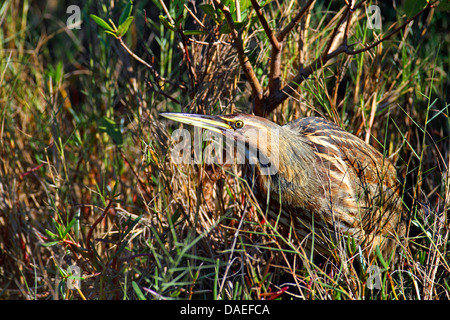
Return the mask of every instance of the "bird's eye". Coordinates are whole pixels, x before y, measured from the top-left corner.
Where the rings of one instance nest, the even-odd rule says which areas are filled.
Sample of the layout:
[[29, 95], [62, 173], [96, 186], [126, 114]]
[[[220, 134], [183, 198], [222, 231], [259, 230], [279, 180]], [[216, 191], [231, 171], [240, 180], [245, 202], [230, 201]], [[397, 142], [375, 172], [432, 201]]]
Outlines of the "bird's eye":
[[244, 122], [240, 120], [237, 120], [235, 123], [235, 128], [238, 129], [242, 128], [244, 126]]

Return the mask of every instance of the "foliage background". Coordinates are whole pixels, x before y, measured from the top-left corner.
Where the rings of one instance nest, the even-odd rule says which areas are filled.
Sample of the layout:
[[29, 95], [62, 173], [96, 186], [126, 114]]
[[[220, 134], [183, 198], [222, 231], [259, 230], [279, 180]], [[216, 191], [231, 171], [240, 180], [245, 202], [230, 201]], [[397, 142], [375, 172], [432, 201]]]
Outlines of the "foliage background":
[[[67, 28], [67, 3], [55, 1], [7, 0], [0, 5], [0, 297], [4, 299], [255, 299], [294, 298], [317, 299], [448, 299], [450, 294], [448, 237], [449, 163], [449, 30], [447, 12], [428, 10], [405, 29], [375, 48], [357, 55], [339, 55], [301, 84], [298, 91], [268, 116], [280, 125], [299, 117], [317, 115], [330, 119], [389, 155], [420, 202], [413, 210], [409, 243], [402, 251], [402, 263], [394, 266], [379, 265], [383, 270], [381, 290], [367, 290], [368, 266], [363, 264], [357, 268], [345, 261], [327, 261], [317, 265], [311, 262], [296, 242], [266, 222], [239, 176], [239, 169], [200, 165], [177, 166], [169, 156], [170, 132], [179, 126], [160, 120], [159, 112], [181, 111], [211, 114], [252, 111], [252, 94], [228, 34], [221, 34], [218, 25], [201, 10], [199, 2], [166, 1], [167, 13], [159, 1], [137, 1], [132, 8], [134, 20], [123, 40], [130, 50], [154, 68], [148, 68], [131, 56], [118, 41], [92, 21], [90, 13], [117, 22], [126, 5], [123, 1], [73, 1], [81, 10], [81, 29]], [[284, 83], [292, 78], [302, 62], [311, 61], [321, 52], [345, 3], [316, 1], [303, 22], [293, 30], [284, 46], [281, 70]], [[268, 86], [270, 44], [253, 11], [247, 6], [249, 22], [240, 32], [245, 42], [246, 53], [262, 85]], [[267, 1], [264, 11], [271, 28], [278, 30], [289, 22], [299, 6], [298, 1]], [[380, 2], [384, 32], [395, 22], [404, 20], [404, 1]], [[209, 30], [200, 34], [182, 36], [162, 25], [159, 15], [177, 17], [177, 2], [183, 3], [183, 30]], [[372, 43], [378, 35], [368, 28], [363, 14], [351, 25], [350, 42]], [[78, 265], [83, 273], [80, 290], [70, 290], [69, 265]], [[202, 29], [193, 14], [205, 25]]]

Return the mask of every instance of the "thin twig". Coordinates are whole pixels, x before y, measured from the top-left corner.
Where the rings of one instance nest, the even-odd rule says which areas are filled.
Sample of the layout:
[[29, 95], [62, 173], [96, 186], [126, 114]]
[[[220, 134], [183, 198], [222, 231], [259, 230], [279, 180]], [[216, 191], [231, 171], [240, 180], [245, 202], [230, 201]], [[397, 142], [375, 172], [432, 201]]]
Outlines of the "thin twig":
[[299, 22], [308, 9], [315, 0], [309, 0], [305, 5], [290, 22], [282, 31], [280, 31], [277, 37], [278, 41], [282, 42], [285, 38], [291, 31]]
[[196, 72], [192, 63], [189, 55], [188, 44], [188, 39], [184, 34], [183, 29], [181, 24], [179, 24], [178, 28], [178, 32], [180, 35], [182, 41], [181, 42], [183, 46], [184, 50], [183, 50], [189, 73], [191, 82], [191, 87], [195, 93], [196, 89], [196, 85], [197, 81]]
[[314, 72], [319, 69], [323, 66], [325, 62], [333, 58], [347, 50], [347, 46], [341, 46], [334, 51], [325, 56], [327, 57], [321, 56], [319, 57], [306, 67], [300, 69], [299, 73], [282, 89], [278, 93], [274, 94], [266, 111], [267, 114], [271, 112], [280, 104], [290, 96], [291, 96], [299, 85]]
[[138, 56], [130, 49], [128, 47], [123, 41], [122, 37], [118, 37], [118, 39], [121, 45], [133, 58], [141, 63], [147, 67], [153, 74], [157, 80], [177, 86], [180, 89], [185, 91], [187, 89], [185, 85], [180, 84], [176, 84], [169, 80], [159, 75], [159, 74], [155, 68], [150, 64], [145, 61]]
[[[180, 101], [179, 101], [175, 98], [166, 93], [162, 89], [158, 87], [156, 92], [163, 95], [165, 97], [169, 99], [173, 102], [177, 104], [181, 105]], [[147, 79], [144, 79], [144, 81], [149, 87], [154, 88], [153, 84]]]
[[347, 21], [344, 34], [343, 41], [344, 44], [347, 44], [348, 36], [349, 31], [352, 18], [354, 11], [355, 13], [356, 8], [360, 6], [365, 1], [361, 1], [357, 6], [357, 7], [352, 6], [354, 0], [352, 0], [352, 1], [349, 5], [349, 10], [348, 14]]
[[227, 266], [222, 279], [219, 289], [219, 298], [220, 296], [220, 291], [221, 293], [225, 284], [225, 281], [228, 277], [228, 273], [232, 265], [234, 258], [233, 259], [235, 249], [239, 235], [240, 230], [242, 230], [242, 226], [245, 219], [248, 205], [248, 202], [246, 202], [245, 205], [239, 224], [234, 235], [230, 251], [230, 255], [228, 261]]
[[[357, 43], [348, 45], [346, 42], [349, 26], [346, 26], [346, 34], [343, 43], [335, 50], [330, 53], [326, 50], [330, 50], [333, 39], [336, 35], [338, 27], [344, 20], [345, 17], [351, 18], [351, 15], [349, 14], [350, 6], [344, 11], [343, 15], [340, 19], [336, 28], [331, 36], [326, 48], [321, 55], [305, 68], [300, 68], [299, 73], [283, 88], [271, 96], [269, 101], [264, 101], [264, 109], [261, 114], [269, 114], [290, 96], [294, 93], [301, 83], [313, 73], [324, 66], [328, 61], [340, 54], [344, 53], [350, 55], [355, 55], [369, 50], [375, 47], [381, 43], [387, 40], [417, 18], [425, 11], [433, 6], [434, 3], [428, 3], [428, 5], [414, 16], [408, 19], [400, 26], [395, 29], [386, 36], [370, 45], [358, 50], [348, 50]], [[360, 7], [366, 0], [362, 0], [351, 9], [353, 11]]]
[[[210, 29], [205, 27], [205, 26], [195, 14], [190, 10], [186, 4], [184, 4], [184, 7], [195, 21], [198, 23], [202, 30], [206, 31], [210, 37], [211, 37], [214, 39], [214, 43], [219, 42], [220, 42], [210, 30]], [[188, 40], [193, 42], [203, 44], [201, 41], [199, 41], [192, 39], [189, 38]]]
[[[263, 13], [262, 8], [258, 3], [257, 0], [251, 0], [252, 5], [261, 24], [271, 44], [272, 49], [271, 56], [269, 72], [269, 95], [279, 90], [281, 82], [281, 53], [282, 43], [278, 41], [276, 36], [271, 29]], [[255, 112], [256, 114], [260, 113], [259, 106], [255, 104]]]
[[415, 20], [418, 17], [424, 12], [432, 7], [432, 3], [430, 1], [425, 8], [424, 8], [411, 18], [407, 19], [403, 24], [396, 28], [390, 33], [386, 36], [375, 42], [361, 49], [352, 51], [346, 51], [346, 54], [351, 55], [355, 55], [369, 50], [375, 47], [381, 43], [387, 40], [395, 34], [404, 28], [411, 22]]
[[165, 4], [163, 0], [159, 0], [160, 5], [162, 6], [163, 10], [165, 13], [169, 21], [173, 26], [175, 23], [173, 19], [170, 14], [170, 13]]
[[248, 58], [245, 53], [242, 40], [239, 35], [235, 27], [233, 19], [228, 7], [225, 6], [222, 2], [217, 0], [213, 0], [215, 6], [219, 8], [224, 14], [228, 25], [231, 31], [230, 33], [234, 44], [236, 48], [240, 64], [243, 69], [246, 76], [252, 89], [255, 100], [255, 104], [259, 104], [263, 98], [263, 89], [258, 79]]
[[281, 49], [280, 44], [277, 38], [273, 32], [268, 24], [267, 20], [264, 15], [262, 9], [263, 8], [259, 5], [257, 0], [251, 0], [252, 5], [261, 24], [272, 46], [273, 47], [278, 49], [279, 50]]
[[93, 254], [91, 244], [90, 245], [92, 235], [95, 228], [105, 217], [109, 210], [113, 202], [113, 199], [110, 199], [106, 207], [103, 211], [100, 217], [93, 223], [88, 232], [86, 239], [86, 247], [89, 254], [91, 255]]
[[350, 8], [348, 5], [342, 14], [342, 15], [338, 21], [335, 27], [334, 27], [332, 35], [331, 35], [326, 47], [322, 54], [322, 60], [325, 62], [327, 60], [327, 56], [331, 48], [335, 38], [336, 38], [338, 31], [339, 33], [340, 28], [339, 28], [342, 23], [349, 15], [348, 15]]

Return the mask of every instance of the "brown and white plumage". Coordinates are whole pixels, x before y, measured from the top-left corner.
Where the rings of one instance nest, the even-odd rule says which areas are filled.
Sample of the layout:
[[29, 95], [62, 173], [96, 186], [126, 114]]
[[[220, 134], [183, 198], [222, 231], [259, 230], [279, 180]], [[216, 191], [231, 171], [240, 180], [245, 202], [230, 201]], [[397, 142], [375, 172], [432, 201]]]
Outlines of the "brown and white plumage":
[[[296, 142], [290, 142], [290, 147], [304, 152], [313, 153], [313, 159], [306, 170], [309, 174], [308, 187], [312, 187], [307, 198], [309, 204], [301, 208], [295, 205], [285, 206], [292, 217], [302, 212], [303, 222], [314, 215], [318, 215], [318, 224], [327, 226], [318, 235], [322, 232], [324, 242], [335, 241], [335, 239], [329, 239], [330, 230], [335, 233], [353, 237], [359, 241], [367, 251], [372, 251], [377, 244], [385, 252], [389, 252], [394, 246], [396, 237], [404, 235], [404, 227], [402, 217], [401, 185], [398, 180], [396, 170], [389, 160], [374, 148], [355, 136], [343, 130], [333, 123], [321, 118], [304, 118], [286, 124], [282, 127], [292, 132], [292, 140]], [[330, 243], [322, 248], [319, 241], [319, 251], [324, 251], [336, 243]], [[285, 171], [290, 172], [290, 166], [286, 165]], [[285, 159], [283, 163], [297, 162]], [[294, 179], [291, 172], [288, 179]], [[283, 199], [290, 197], [284, 194]]]
[[[303, 118], [280, 126], [266, 119], [246, 114], [211, 116], [184, 114], [162, 114], [167, 118], [212, 130], [238, 142], [238, 150], [244, 153], [247, 160], [244, 166], [245, 177], [252, 188], [263, 210], [286, 226], [295, 228], [300, 238], [304, 240], [308, 248], [314, 247], [315, 251], [325, 254], [333, 250], [339, 241], [351, 237], [360, 245], [366, 256], [371, 256], [377, 244], [387, 256], [395, 246], [396, 240], [405, 233], [400, 185], [395, 168], [380, 152], [357, 137], [343, 130], [333, 123], [321, 118]], [[258, 134], [262, 132], [264, 139]]]

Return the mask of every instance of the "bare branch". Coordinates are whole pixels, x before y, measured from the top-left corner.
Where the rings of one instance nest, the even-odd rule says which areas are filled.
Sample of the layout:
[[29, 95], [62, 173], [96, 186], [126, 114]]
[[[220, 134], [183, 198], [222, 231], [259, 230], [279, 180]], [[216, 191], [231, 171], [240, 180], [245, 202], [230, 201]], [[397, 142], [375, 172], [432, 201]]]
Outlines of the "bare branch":
[[310, 64], [304, 68], [301, 68], [298, 74], [281, 90], [274, 95], [271, 100], [269, 105], [266, 106], [267, 110], [265, 110], [266, 114], [271, 112], [280, 104], [295, 92], [299, 85], [314, 72], [323, 67], [324, 64], [329, 60], [346, 51], [348, 48], [346, 45], [342, 45], [334, 51], [325, 56], [323, 54], [315, 60]]
[[430, 8], [432, 7], [433, 3], [429, 2], [428, 2], [427, 6], [420, 11], [414, 16], [412, 18], [406, 19], [406, 21], [398, 27], [396, 28], [392, 31], [388, 35], [373, 43], [361, 49], [352, 51], [346, 51], [346, 54], [351, 55], [355, 55], [369, 50], [377, 46], [381, 43], [387, 40], [395, 34], [404, 28], [411, 22], [415, 20], [418, 17], [424, 12]]
[[[297, 14], [283, 31], [277, 36], [272, 31], [263, 12], [262, 8], [259, 4], [257, 0], [251, 0], [252, 5], [261, 24], [272, 46], [269, 73], [269, 80], [268, 84], [269, 90], [269, 96], [264, 98], [264, 100], [271, 100], [273, 96], [280, 91], [281, 83], [281, 57], [282, 51], [281, 51], [283, 43], [286, 37], [299, 22], [312, 4], [314, 0], [309, 1]], [[265, 115], [265, 105], [260, 103], [255, 103], [254, 109], [254, 113], [260, 115]]]
[[[350, 20], [354, 10], [360, 7], [366, 0], [362, 0], [352, 8], [350, 3], [339, 21], [336, 28], [331, 36], [326, 48], [321, 55], [305, 68], [301, 67], [298, 74], [282, 89], [270, 96], [270, 99], [265, 100], [261, 114], [266, 115], [270, 113], [275, 109], [284, 101], [295, 92], [301, 83], [313, 73], [324, 66], [327, 62], [340, 54], [344, 53], [350, 55], [358, 54], [369, 50], [377, 46], [391, 37], [407, 26], [410, 22], [415, 20], [425, 11], [433, 6], [434, 3], [428, 3], [428, 5], [414, 16], [406, 20], [403, 24], [396, 28], [386, 36], [370, 45], [358, 50], [348, 50], [356, 44], [347, 45], [347, 42]], [[342, 44], [335, 50], [329, 53], [333, 40], [337, 34], [337, 30], [346, 17], [348, 19]]]
[[333, 43], [340, 29], [341, 28], [339, 28], [344, 20], [349, 17], [350, 6], [347, 6], [337, 23], [329, 40], [325, 49], [322, 54], [323, 60], [327, 60], [326, 58], [328, 54], [331, 49]]
[[186, 86], [185, 86], [181, 84], [176, 84], [169, 80], [161, 76], [158, 72], [153, 66], [142, 59], [138, 56], [130, 49], [128, 47], [123, 41], [122, 37], [118, 38], [120, 44], [128, 53], [132, 57], [139, 62], [146, 66], [151, 71], [158, 82], [162, 82], [166, 83], [166, 82], [176, 86], [182, 90], [187, 90]]
[[263, 13], [262, 9], [263, 8], [259, 5], [257, 0], [251, 0], [252, 5], [261, 24], [272, 46], [273, 47], [279, 50], [281, 49], [280, 44], [276, 36], [275, 35], [272, 31]]
[[169, 21], [173, 26], [175, 23], [173, 19], [170, 14], [170, 13], [165, 4], [163, 0], [159, 0], [160, 5], [162, 6], [163, 10], [165, 13]]
[[[282, 44], [277, 38], [271, 29], [263, 13], [262, 9], [259, 5], [257, 0], [251, 0], [252, 5], [261, 24], [270, 42], [272, 47], [270, 64], [269, 73], [269, 94], [272, 94], [280, 89], [281, 81], [281, 50]], [[259, 105], [255, 105], [255, 113], [258, 114], [262, 111], [259, 109]]]
[[277, 37], [278, 41], [282, 42], [285, 38], [291, 31], [299, 22], [308, 9], [312, 4], [315, 0], [309, 0], [305, 5], [282, 31], [280, 31]]

